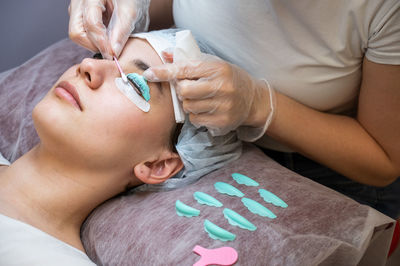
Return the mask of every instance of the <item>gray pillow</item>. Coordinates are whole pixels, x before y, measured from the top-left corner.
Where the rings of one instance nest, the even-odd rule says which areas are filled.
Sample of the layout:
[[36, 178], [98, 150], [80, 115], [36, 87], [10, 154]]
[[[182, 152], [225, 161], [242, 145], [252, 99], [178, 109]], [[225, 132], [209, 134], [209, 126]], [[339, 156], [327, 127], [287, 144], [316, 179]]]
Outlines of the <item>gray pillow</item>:
[[[119, 196], [108, 201], [99, 207], [88, 217], [81, 230], [83, 243], [90, 258], [99, 265], [193, 265], [200, 257], [191, 251], [197, 245], [210, 249], [226, 246], [235, 248], [240, 256], [236, 265], [356, 265], [363, 255], [370, 242], [370, 238], [374, 230], [384, 230], [391, 220], [368, 207], [360, 204], [334, 191], [284, 168], [263, 154], [259, 149], [252, 145], [245, 145], [242, 157], [238, 160], [201, 178], [197, 183], [171, 191], [163, 192], [139, 192]], [[239, 198], [218, 193], [213, 184], [221, 181], [231, 184], [243, 192], [246, 197], [257, 201], [272, 211], [278, 217], [274, 219], [259, 216], [248, 211]], [[229, 224], [222, 213], [224, 208], [232, 209], [257, 226], [257, 230], [252, 232]], [[235, 240], [226, 242], [210, 238], [204, 230], [204, 223], [206, 219], [237, 236]], [[277, 207], [262, 200], [257, 191], [261, 188], [273, 192], [288, 204], [287, 208]], [[195, 191], [207, 193], [222, 202], [224, 206], [219, 208], [199, 204], [193, 197]], [[176, 199], [201, 211], [199, 216], [190, 218], [178, 216], [175, 209]], [[230, 175], [235, 172], [247, 175], [259, 183], [259, 187], [251, 187], [237, 184]], [[375, 253], [373, 257], [382, 259], [386, 256], [387, 248]], [[375, 216], [383, 218], [378, 222]], [[376, 229], [382, 223], [384, 228]], [[390, 235], [385, 240], [390, 241]]]

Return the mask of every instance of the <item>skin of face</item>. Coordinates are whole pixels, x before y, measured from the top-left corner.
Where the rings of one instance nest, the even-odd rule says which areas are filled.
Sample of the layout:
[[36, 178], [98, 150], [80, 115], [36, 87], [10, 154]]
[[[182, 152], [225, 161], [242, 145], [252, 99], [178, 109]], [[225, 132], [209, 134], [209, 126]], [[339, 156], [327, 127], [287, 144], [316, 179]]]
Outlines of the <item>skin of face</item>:
[[[41, 145], [52, 155], [62, 159], [69, 167], [91, 169], [105, 173], [135, 176], [145, 183], [158, 183], [163, 181], [179, 171], [183, 166], [177, 154], [173, 152], [170, 145], [171, 139], [171, 133], [175, 127], [173, 107], [168, 83], [148, 83], [151, 97], [150, 102], [151, 108], [148, 114], [142, 111], [117, 89], [114, 79], [121, 76], [114, 61], [98, 59], [86, 58], [79, 64], [72, 67], [65, 72], [42, 100], [34, 109], [32, 114], [36, 130], [41, 140]], [[132, 61], [140, 60], [151, 66], [161, 65], [162, 61], [154, 50], [145, 40], [134, 38], [129, 40], [118, 61], [125, 73], [144, 73]], [[56, 93], [57, 85], [64, 80], [74, 86], [79, 96], [80, 108], [75, 106]]]

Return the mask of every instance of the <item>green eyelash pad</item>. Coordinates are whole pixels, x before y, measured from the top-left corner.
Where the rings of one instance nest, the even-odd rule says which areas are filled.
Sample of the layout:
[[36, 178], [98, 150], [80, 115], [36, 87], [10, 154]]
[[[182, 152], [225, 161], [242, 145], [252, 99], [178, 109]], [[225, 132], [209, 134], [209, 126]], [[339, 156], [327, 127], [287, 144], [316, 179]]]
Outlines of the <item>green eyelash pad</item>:
[[142, 76], [136, 73], [129, 73], [127, 76], [128, 80], [132, 82], [135, 86], [138, 90], [139, 89], [144, 99], [148, 102], [150, 99], [150, 89], [147, 83], [147, 80]]

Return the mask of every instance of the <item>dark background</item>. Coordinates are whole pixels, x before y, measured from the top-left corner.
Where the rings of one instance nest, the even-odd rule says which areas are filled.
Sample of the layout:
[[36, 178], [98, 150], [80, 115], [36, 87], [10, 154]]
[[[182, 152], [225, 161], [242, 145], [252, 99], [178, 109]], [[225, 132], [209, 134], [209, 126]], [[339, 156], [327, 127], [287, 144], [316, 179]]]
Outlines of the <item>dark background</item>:
[[41, 51], [52, 44], [60, 40], [68, 37], [68, 23], [69, 21], [68, 8], [70, 0], [0, 0], [0, 72], [13, 68], [22, 64]]

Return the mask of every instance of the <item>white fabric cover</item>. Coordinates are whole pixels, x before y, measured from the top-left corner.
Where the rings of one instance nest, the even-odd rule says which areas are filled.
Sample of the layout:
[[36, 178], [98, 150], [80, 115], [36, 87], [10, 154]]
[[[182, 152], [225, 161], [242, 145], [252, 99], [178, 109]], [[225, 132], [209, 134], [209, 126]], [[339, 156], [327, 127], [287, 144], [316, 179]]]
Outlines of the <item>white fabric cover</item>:
[[95, 264], [81, 251], [61, 241], [34, 227], [27, 224], [11, 218], [4, 215], [0, 214], [0, 265], [15, 266], [51, 266], [55, 265], [62, 266], [94, 266]]

